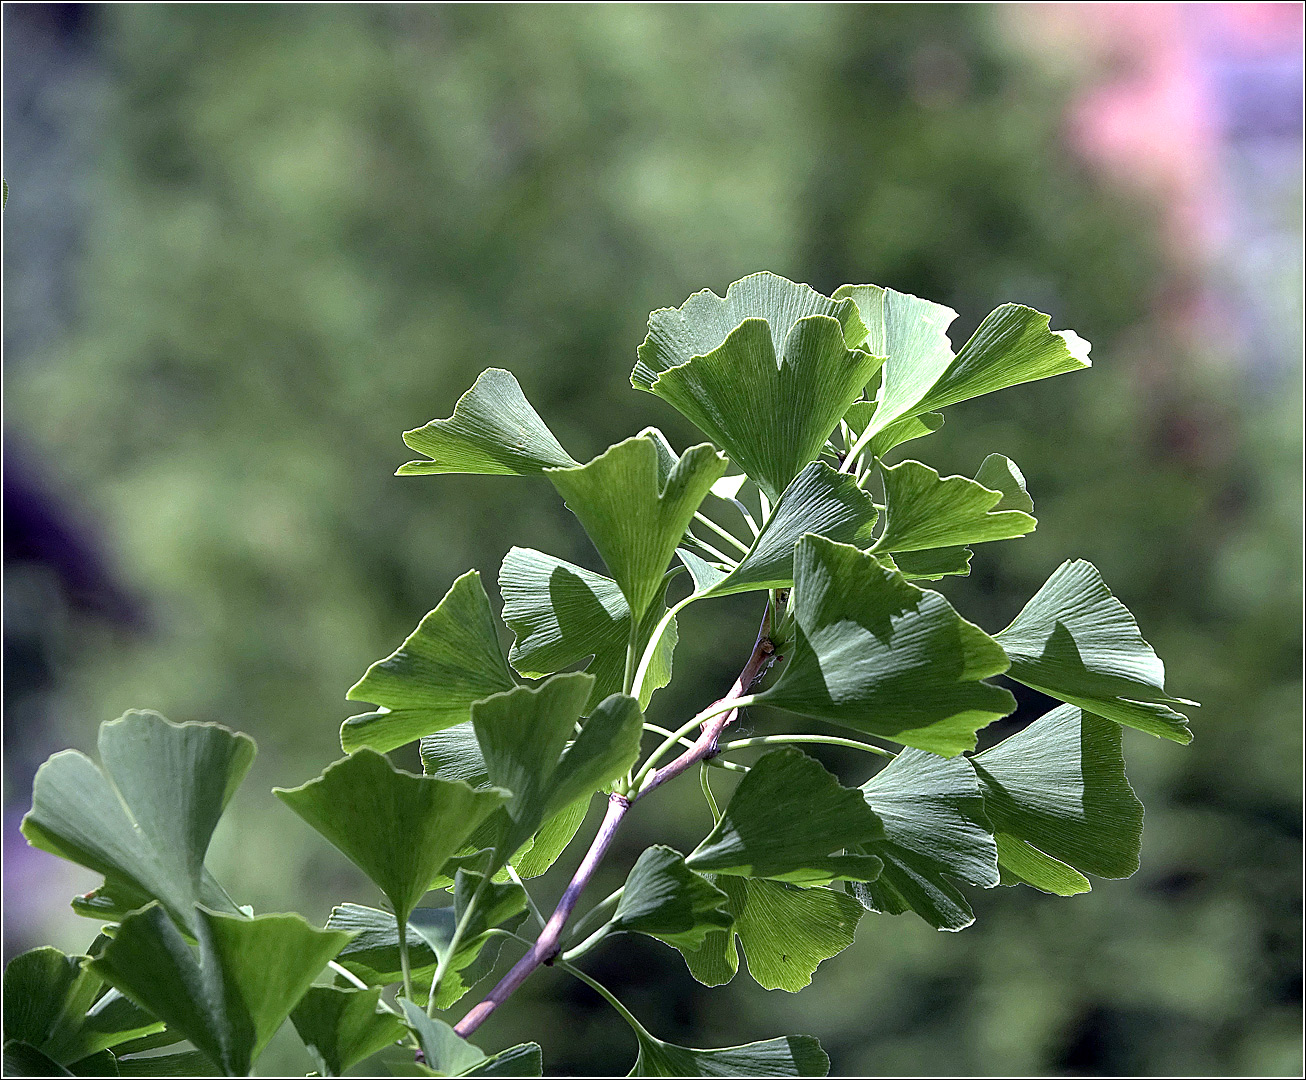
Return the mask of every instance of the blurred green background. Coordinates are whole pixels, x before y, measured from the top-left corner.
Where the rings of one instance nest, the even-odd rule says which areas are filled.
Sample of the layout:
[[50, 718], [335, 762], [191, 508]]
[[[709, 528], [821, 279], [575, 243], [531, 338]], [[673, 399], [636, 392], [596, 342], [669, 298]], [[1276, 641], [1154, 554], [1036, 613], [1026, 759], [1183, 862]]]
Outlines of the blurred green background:
[[[586, 961], [660, 1037], [706, 1047], [801, 1031], [819, 1036], [838, 1074], [1299, 1074], [1301, 1069], [1300, 88], [1262, 64], [1300, 47], [1300, 23], [1247, 42], [1223, 23], [1166, 29], [1208, 64], [1216, 150], [1205, 159], [1227, 228], [1185, 250], [1165, 194], [1093, 166], [1070, 122], [1094, 85], [1147, 71], [1145, 49], [1095, 45], [1088, 5], [1083, 36], [1045, 34], [1034, 9], [981, 6], [117, 6], [5, 5], [5, 172], [6, 552], [5, 955], [42, 942], [80, 951], [95, 931], [65, 906], [96, 879], [25, 848], [16, 830], [36, 764], [65, 744], [92, 751], [97, 724], [133, 706], [232, 725], [257, 737], [261, 753], [216, 839], [210, 864], [240, 901], [323, 920], [336, 901], [376, 902], [370, 886], [269, 794], [272, 784], [300, 784], [337, 756], [344, 693], [370, 662], [390, 652], [464, 569], [479, 568], [492, 592], [501, 556], [516, 543], [599, 568], [583, 534], [547, 484], [489, 477], [395, 478], [403, 430], [444, 415], [485, 366], [509, 367], [565, 446], [582, 461], [651, 422], [683, 447], [696, 436], [672, 409], [627, 384], [648, 311], [764, 268], [829, 291], [846, 282], [876, 282], [953, 305], [957, 343], [999, 302], [1027, 302], [1093, 341], [1093, 370], [966, 403], [910, 455], [969, 476], [987, 452], [1007, 453], [1025, 470], [1041, 523], [1033, 538], [979, 549], [972, 576], [941, 588], [968, 617], [996, 632], [1065, 557], [1093, 560], [1168, 664], [1169, 690], [1201, 701], [1190, 749], [1126, 733], [1131, 779], [1148, 810], [1141, 872], [1068, 901], [1021, 889], [972, 890], [977, 924], [954, 936], [907, 917], [866, 916], [853, 947], [824, 965], [801, 996], [760, 990], [745, 974], [714, 992], [693, 982], [676, 953], [648, 939], [612, 941]], [[486, 1048], [537, 1037], [551, 1073], [608, 1074], [628, 1069], [634, 1042], [615, 1013], [563, 972], [542, 971], [482, 1031]], [[751, 646], [757, 603], [745, 596], [686, 613], [673, 685], [654, 701], [654, 721], [678, 720], [726, 687]], [[634, 814], [593, 894], [603, 896], [648, 842], [693, 845], [709, 818], [691, 777]], [[1298, 112], [1279, 128], [1233, 123], [1246, 84], [1286, 86]], [[258, 1065], [267, 1076], [311, 1067], [288, 1029]], [[545, 900], [559, 895], [577, 852], [540, 885]], [[56, 523], [17, 535], [34, 502]], [[778, 719], [759, 711], [746, 724], [767, 731]], [[858, 762], [825, 758], [853, 780]], [[75, 554], [50, 556], [51, 534]]]

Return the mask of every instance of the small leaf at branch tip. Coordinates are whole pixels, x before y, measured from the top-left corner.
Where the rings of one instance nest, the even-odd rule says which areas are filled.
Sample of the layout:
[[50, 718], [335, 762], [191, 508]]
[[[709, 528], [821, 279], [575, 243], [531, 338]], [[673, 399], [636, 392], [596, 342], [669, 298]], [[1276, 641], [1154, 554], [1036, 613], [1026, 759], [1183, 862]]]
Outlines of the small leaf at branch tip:
[[546, 470], [550, 479], [585, 529], [622, 592], [634, 617], [641, 620], [664, 586], [663, 576], [701, 503], [729, 465], [727, 459], [706, 442], [688, 449], [663, 477], [663, 461], [656, 438], [646, 434], [617, 443], [583, 466]]
[[427, 456], [431, 460], [409, 462], [399, 467], [395, 475], [422, 475], [443, 473], [538, 474], [546, 467], [575, 465], [575, 461], [567, 454], [526, 399], [514, 376], [504, 369], [489, 368], [478, 377], [475, 384], [457, 402], [452, 416], [403, 433], [404, 442], [412, 449]]

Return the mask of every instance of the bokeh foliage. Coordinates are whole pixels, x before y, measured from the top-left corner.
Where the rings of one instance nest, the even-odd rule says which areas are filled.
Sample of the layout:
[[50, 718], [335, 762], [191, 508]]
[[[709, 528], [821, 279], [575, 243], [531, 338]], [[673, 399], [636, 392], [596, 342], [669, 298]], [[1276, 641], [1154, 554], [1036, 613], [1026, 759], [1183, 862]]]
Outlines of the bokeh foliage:
[[[1002, 628], [1066, 554], [1093, 560], [1170, 664], [1169, 686], [1204, 703], [1188, 752], [1127, 732], [1132, 779], [1149, 811], [1141, 873], [1065, 904], [1024, 889], [972, 890], [978, 924], [955, 937], [905, 917], [867, 916], [857, 946], [825, 965], [800, 998], [739, 982], [708, 993], [666, 949], [633, 938], [596, 957], [595, 972], [670, 1040], [721, 1046], [773, 1028], [818, 1034], [838, 1073], [1293, 1072], [1299, 1057], [1299, 655], [1294, 392], [1250, 398], [1218, 355], [1166, 333], [1156, 316], [1170, 280], [1152, 214], [1094, 183], [1061, 142], [1058, 86], [1006, 53], [984, 9], [916, 6], [473, 7], [105, 8], [95, 33], [109, 70], [72, 333], [8, 374], [8, 425], [105, 524], [124, 574], [151, 606], [152, 632], [131, 640], [89, 624], [70, 627], [59, 743], [87, 746], [98, 723], [136, 705], [253, 732], [263, 752], [213, 852], [232, 888], [262, 911], [296, 908], [321, 923], [333, 901], [377, 899], [263, 790], [310, 774], [336, 755], [344, 691], [471, 567], [490, 583], [515, 542], [594, 566], [583, 535], [549, 486], [470, 477], [390, 478], [408, 456], [398, 433], [443, 415], [484, 366], [509, 366], [561, 442], [579, 461], [655, 422], [682, 448], [694, 439], [684, 420], [626, 383], [648, 312], [764, 267], [827, 291], [846, 281], [879, 282], [960, 310], [954, 342], [1003, 300], [1033, 304], [1094, 342], [1094, 370], [965, 404], [913, 456], [969, 476], [992, 450], [1020, 461], [1040, 513], [1033, 537], [976, 553], [972, 575], [941, 587], [991, 632]], [[543, 972], [485, 1029], [489, 1046], [549, 1033], [548, 1069], [598, 1073], [629, 1057], [628, 1035], [589, 990]], [[660, 698], [652, 720], [679, 718], [722, 690], [750, 647], [756, 607], [746, 595], [684, 618], [676, 667], [690, 673]], [[707, 814], [688, 780], [648, 801], [614, 854], [611, 887], [644, 844], [683, 845]]]

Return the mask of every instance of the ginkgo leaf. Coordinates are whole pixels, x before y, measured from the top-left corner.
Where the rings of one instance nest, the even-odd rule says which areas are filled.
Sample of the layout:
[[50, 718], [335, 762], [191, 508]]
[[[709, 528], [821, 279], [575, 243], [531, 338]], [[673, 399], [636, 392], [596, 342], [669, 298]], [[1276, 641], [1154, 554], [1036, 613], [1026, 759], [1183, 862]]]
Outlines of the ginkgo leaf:
[[835, 318], [816, 314], [795, 322], [780, 352], [776, 349], [771, 326], [765, 318], [747, 318], [713, 351], [661, 372], [648, 389], [669, 402], [726, 451], [730, 458], [774, 501], [804, 466], [820, 457], [829, 436], [881, 363], [879, 358], [846, 346], [843, 328]]
[[348, 941], [348, 934], [315, 929], [297, 915], [231, 916], [198, 908], [194, 924], [198, 941], [198, 955], [158, 904], [152, 904], [123, 920], [103, 954], [87, 964], [93, 971], [185, 1037], [229, 1075], [246, 1076], [254, 1060], [321, 971]]
[[974, 770], [965, 758], [950, 759], [908, 748], [863, 786], [864, 797], [884, 822], [885, 837], [864, 847], [881, 858], [885, 865], [880, 877], [871, 883], [853, 883], [848, 888], [869, 910], [893, 914], [912, 910], [937, 929], [961, 930], [975, 919], [957, 881], [991, 888], [999, 883], [996, 846]]
[[[1089, 344], [1072, 331], [1049, 331], [1050, 317], [1022, 305], [1005, 304], [989, 314], [958, 355], [954, 356], [946, 331], [957, 315], [950, 308], [876, 286], [843, 286], [833, 296], [853, 298], [869, 331], [865, 347], [886, 356], [876, 411], [858, 442], [858, 449], [899, 421], [1014, 385], [1088, 367]], [[877, 341], [877, 326], [884, 337]]]
[[116, 896], [130, 896], [137, 906], [157, 898], [182, 925], [190, 925], [197, 902], [234, 914], [239, 910], [203, 865], [214, 827], [255, 757], [255, 744], [249, 737], [215, 724], [174, 724], [154, 712], [130, 711], [118, 720], [100, 725], [98, 744], [102, 764], [98, 766], [77, 750], [54, 754], [38, 771], [34, 783], [32, 808], [22, 821], [21, 831], [31, 845], [104, 874], [107, 889]]
[[829, 1059], [816, 1039], [810, 1036], [789, 1036], [727, 1048], [702, 1050], [676, 1045], [656, 1038], [639, 1027], [636, 1031], [639, 1044], [638, 1058], [629, 1076], [648, 1077], [732, 1076], [753, 1077], [826, 1076], [829, 1069]]
[[1050, 331], [1050, 316], [1022, 305], [1008, 303], [1000, 306], [988, 315], [966, 344], [912, 409], [913, 413], [942, 409], [952, 404], [1016, 385], [1090, 367], [1090, 344], [1072, 330]]
[[[720, 596], [747, 591], [790, 587], [793, 583], [793, 557], [795, 544], [807, 532], [859, 547], [870, 546], [877, 512], [871, 496], [858, 487], [853, 477], [836, 472], [824, 463], [814, 462], [805, 467], [786, 489], [748, 552], [732, 571], [701, 590], [704, 596]], [[691, 566], [696, 585], [701, 575]]]
[[752, 274], [729, 285], [724, 299], [707, 288], [689, 297], [681, 307], [658, 309], [650, 314], [647, 337], [638, 350], [638, 361], [630, 378], [634, 388], [649, 391], [660, 374], [713, 351], [746, 319], [759, 318], [768, 321], [776, 357], [782, 355], [791, 330], [800, 319], [816, 315], [831, 317], [840, 323], [849, 348], [861, 345], [867, 334], [854, 303], [828, 298], [804, 284], [799, 284], [769, 272]]
[[569, 742], [593, 684], [593, 677], [584, 673], [562, 673], [532, 688], [523, 687], [485, 699], [472, 707], [472, 720], [491, 781], [513, 792], [505, 807], [510, 822], [496, 846], [494, 871], [511, 857], [551, 814], [557, 813], [626, 772], [638, 757], [644, 722], [636, 700], [624, 695], [612, 695], [594, 709], [573, 741]]
[[682, 855], [670, 848], [661, 845], [646, 848], [630, 872], [611, 923], [615, 930], [642, 933], [659, 939], [678, 948], [692, 951], [700, 947], [707, 933], [729, 928], [734, 920], [726, 909], [727, 895], [701, 875], [689, 870]]
[[[925, 413], [918, 416], [912, 416], [892, 423], [871, 437], [868, 446], [868, 453], [875, 458], [881, 458], [891, 450], [907, 442], [932, 434], [943, 426], [945, 417], [940, 413]], [[876, 410], [876, 403], [872, 401], [857, 401], [851, 406], [844, 418], [852, 433], [854, 440], [864, 432]]]
[[984, 460], [975, 478], [976, 482], [992, 490], [1000, 491], [1002, 499], [992, 508], [996, 511], [1007, 511], [1012, 510], [1032, 514], [1034, 509], [1033, 499], [1028, 494], [1024, 475], [1014, 462], [1000, 454], [990, 454]]
[[939, 593], [920, 589], [858, 549], [808, 535], [796, 545], [794, 611], [797, 627], [794, 644], [777, 683], [754, 696], [754, 700], [951, 757], [975, 746], [975, 731], [1016, 709], [1010, 692], [979, 681], [1005, 671], [1009, 663], [1001, 647], [979, 628], [963, 619]]
[[517, 685], [502, 655], [494, 620], [478, 571], [470, 571], [458, 578], [436, 608], [424, 617], [416, 629], [392, 655], [373, 664], [347, 694], [347, 700], [374, 702], [380, 710], [347, 718], [341, 729], [341, 746], [347, 753], [365, 746], [384, 753], [430, 733], [469, 719], [471, 703]]
[[970, 548], [962, 546], [913, 551], [877, 554], [878, 560], [889, 569], [899, 571], [907, 580], [939, 580], [947, 576], [968, 576], [970, 572], [970, 561], [973, 554]]
[[764, 755], [738, 785], [715, 828], [685, 861], [695, 871], [815, 884], [838, 880], [872, 880], [882, 866], [875, 856], [836, 854], [841, 850], [883, 836], [883, 825], [856, 789], [845, 788], [819, 762], [791, 746]]
[[663, 575], [701, 502], [729, 465], [708, 443], [689, 448], [677, 461], [664, 481], [659, 474], [659, 443], [650, 433], [616, 444], [582, 467], [548, 470], [547, 474], [585, 529], [622, 592], [632, 613], [641, 620], [663, 587]]
[[947, 331], [958, 315], [953, 309], [911, 295], [872, 285], [845, 285], [834, 293], [834, 298], [854, 300], [867, 331], [864, 347], [872, 354], [885, 357], [876, 412], [864, 430], [870, 438], [885, 430], [894, 422], [926, 410], [915, 407], [954, 357]]
[[115, 990], [105, 992], [101, 978], [83, 965], [90, 959], [85, 955], [69, 955], [45, 946], [17, 955], [5, 967], [3, 981], [3, 1028], [6, 1041], [16, 1040], [31, 1046], [57, 1064], [76, 1067], [79, 1062], [106, 1049], [164, 1031], [164, 1023]]
[[875, 546], [875, 551], [902, 552], [952, 547], [1016, 537], [1032, 531], [1036, 524], [1035, 519], [1022, 511], [997, 509], [1007, 496], [962, 476], [941, 477], [937, 471], [919, 462], [909, 460], [882, 470], [886, 497], [885, 527]]
[[[490, 787], [487, 768], [471, 721], [423, 737], [421, 747], [424, 774], [444, 779], [463, 781], [478, 789]], [[590, 794], [585, 794], [569, 805], [547, 817], [535, 835], [524, 843], [510, 861], [518, 876], [528, 879], [544, 874], [560, 855], [582, 824], [590, 803]], [[454, 875], [465, 860], [488, 848], [495, 847], [511, 825], [507, 811], [501, 808], [485, 819], [471, 835], [465, 845], [432, 883], [432, 888], [446, 888], [454, 885]]]
[[809, 984], [819, 965], [851, 945], [864, 908], [851, 896], [824, 887], [806, 888], [760, 878], [704, 875], [728, 896], [727, 911], [735, 919], [732, 930], [710, 932], [696, 950], [678, 946], [693, 977], [704, 985], [715, 986], [730, 982], [739, 968], [736, 938], [744, 953], [750, 975], [761, 987], [796, 993]]
[[404, 919], [430, 887], [435, 876], [481, 822], [510, 798], [510, 792], [495, 788], [475, 790], [466, 783], [412, 774], [394, 767], [385, 756], [366, 748], [328, 767], [321, 776], [295, 789], [273, 788], [275, 794], [368, 875], [390, 901], [397, 919]]
[[327, 986], [312, 986], [291, 1013], [292, 1023], [323, 1076], [339, 1076], [354, 1065], [401, 1038], [405, 1027], [393, 1013], [378, 1009], [381, 989], [346, 988]]
[[409, 999], [400, 999], [405, 1022], [417, 1038], [426, 1064], [436, 1075], [451, 1076], [463, 1075], [486, 1060], [486, 1056], [481, 1050], [457, 1035], [452, 1026], [437, 1018], [428, 1017], [424, 1011]]
[[447, 473], [538, 474], [548, 467], [567, 467], [577, 463], [566, 453], [527, 400], [514, 376], [506, 370], [491, 367], [482, 373], [471, 388], [457, 402], [452, 416], [403, 433], [405, 444], [430, 459], [405, 463], [397, 471], [397, 476]]
[[1196, 703], [1168, 695], [1164, 689], [1164, 665], [1140, 632], [1132, 615], [1112, 594], [1093, 565], [1082, 560], [1064, 562], [1005, 630], [995, 636], [1012, 661], [1008, 676], [1034, 689], [1124, 725], [1186, 745], [1192, 738], [1187, 719], [1173, 707]]
[[1033, 722], [1028, 728], [970, 759], [983, 793], [985, 813], [994, 828], [1004, 881], [1022, 881], [1044, 891], [1065, 895], [1087, 891], [1091, 887], [1084, 873], [1113, 879], [1131, 876], [1139, 865], [1143, 810], [1125, 776], [1120, 726], [1066, 704]]
[[[513, 547], [503, 561], [499, 581], [504, 602], [503, 621], [517, 636], [508, 658], [513, 667], [526, 678], [542, 678], [593, 657], [586, 670], [596, 678], [587, 709], [611, 694], [621, 692], [630, 632], [630, 608], [614, 580], [535, 550]], [[660, 641], [641, 689], [641, 707], [646, 707], [654, 691], [669, 683], [677, 634], [674, 618]], [[636, 644], [640, 656], [665, 611], [665, 605], [654, 601], [643, 618]]]

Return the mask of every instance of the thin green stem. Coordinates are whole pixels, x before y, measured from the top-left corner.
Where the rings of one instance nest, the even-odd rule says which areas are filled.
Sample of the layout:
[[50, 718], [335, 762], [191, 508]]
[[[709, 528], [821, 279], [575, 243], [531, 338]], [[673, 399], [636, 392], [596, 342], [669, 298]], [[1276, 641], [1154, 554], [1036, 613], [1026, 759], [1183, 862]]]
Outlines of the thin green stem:
[[749, 552], [749, 547], [723, 527], [699, 511], [695, 511], [694, 516], [695, 520], [705, 525], [745, 555]]
[[541, 929], [545, 926], [546, 922], [518, 873], [512, 865], [508, 864], [506, 869], [513, 882], [521, 888], [525, 897], [529, 910]]
[[711, 812], [715, 823], [719, 823], [721, 819], [721, 814], [712, 792], [709, 779], [708, 767], [705, 760], [700, 769], [700, 782], [702, 790]]
[[668, 609], [653, 631], [630, 685], [629, 694], [639, 700], [642, 693], [643, 686], [654, 656], [663, 636], [678, 612], [698, 597], [698, 593], [692, 593]]
[[594, 948], [613, 932], [613, 925], [609, 922], [600, 927], [592, 934], [578, 945], [560, 955], [559, 959], [566, 961], [573, 961], [583, 956]]
[[634, 1030], [651, 1040], [654, 1038], [610, 991], [587, 974], [566, 961], [559, 959], [554, 963], [588, 985], [608, 1002]]
[[483, 875], [466, 908], [457, 923], [446, 950], [439, 959], [432, 980], [427, 1009], [428, 1016], [435, 1018], [437, 995], [442, 980], [453, 960], [461, 943], [467, 927], [485, 890], [490, 882], [492, 875], [488, 872]]
[[787, 744], [818, 744], [842, 746], [888, 757], [897, 756], [892, 752], [871, 744], [840, 737], [831, 736], [796, 734], [780, 734], [740, 739], [724, 743], [719, 746], [719, 751], [723, 753], [759, 746]]
[[623, 678], [623, 691], [629, 695], [634, 683], [637, 660], [639, 629], [639, 620], [632, 618], [627, 643], [625, 666]]
[[750, 695], [742, 697], [722, 700], [715, 703], [693, 718], [667, 738], [645, 761], [633, 779], [632, 789], [638, 791], [643, 781], [656, 767], [658, 761], [671, 751], [684, 736], [713, 717], [742, 708], [750, 706], [756, 699]]
[[[679, 736], [674, 732], [660, 725], [645, 721], [643, 725], [645, 729], [667, 737], [676, 738], [678, 743], [692, 749], [695, 745], [692, 740], [684, 736]], [[728, 771], [747, 772], [747, 768], [734, 762], [724, 761], [714, 757], [705, 760], [704, 764], [710, 767]]]
[[594, 906], [578, 921], [569, 937], [568, 941], [573, 941], [584, 936], [594, 922], [605, 918], [607, 912], [617, 904], [624, 892], [624, 885], [623, 885]]
[[410, 963], [407, 939], [407, 933], [406, 918], [399, 918], [396, 913], [396, 919], [398, 935], [398, 940], [402, 977], [403, 993], [406, 998], [412, 1000], [412, 985]]
[[714, 546], [690, 531], [689, 535], [697, 545], [704, 549], [717, 558], [720, 562], [728, 567], [732, 568], [737, 565], [739, 560], [727, 555]]

